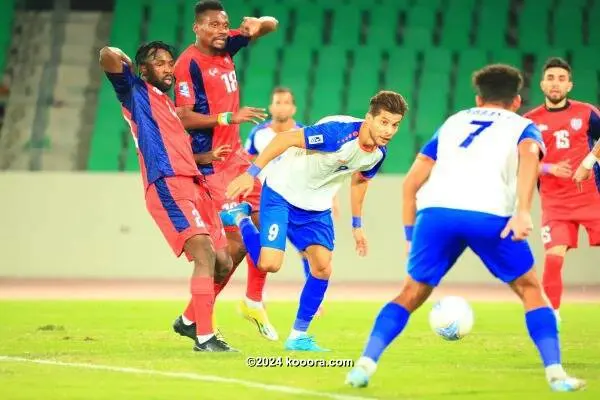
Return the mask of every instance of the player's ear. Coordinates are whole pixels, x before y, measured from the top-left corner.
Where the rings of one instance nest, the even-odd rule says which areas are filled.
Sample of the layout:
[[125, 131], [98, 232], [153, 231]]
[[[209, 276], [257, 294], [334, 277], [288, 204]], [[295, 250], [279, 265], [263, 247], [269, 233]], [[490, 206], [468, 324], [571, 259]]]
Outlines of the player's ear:
[[513, 100], [511, 107], [513, 112], [515, 112], [520, 108], [522, 103], [522, 99], [520, 95], [517, 95]]
[[484, 103], [480, 96], [478, 95], [476, 95], [475, 98], [475, 103], [477, 107], [481, 107]]
[[567, 88], [567, 93], [569, 93], [572, 89], [574, 84], [572, 80], [568, 82], [570, 83], [569, 84]]
[[197, 38], [198, 35], [199, 27], [199, 25], [197, 21], [196, 21], [195, 20], [192, 26], [192, 30]]

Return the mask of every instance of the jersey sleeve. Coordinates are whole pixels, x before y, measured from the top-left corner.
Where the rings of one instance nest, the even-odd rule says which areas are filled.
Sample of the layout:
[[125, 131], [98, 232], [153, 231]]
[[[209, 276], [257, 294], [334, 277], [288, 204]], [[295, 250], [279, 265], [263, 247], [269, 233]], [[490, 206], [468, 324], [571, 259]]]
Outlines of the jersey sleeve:
[[119, 73], [104, 72], [106, 75], [113, 87], [118, 99], [122, 104], [128, 108], [131, 98], [131, 91], [135, 83], [136, 78], [128, 64], [123, 62], [123, 71]]
[[195, 97], [193, 75], [191, 71], [194, 66], [195, 62], [188, 58], [184, 58], [176, 63], [174, 72], [176, 84], [174, 92], [175, 92], [175, 103], [177, 107], [195, 105]]
[[588, 136], [594, 141], [600, 140], [600, 113], [596, 107], [590, 106], [591, 110], [590, 109], [589, 127]]
[[365, 171], [361, 171], [361, 175], [365, 178], [368, 179], [372, 179], [379, 171], [384, 162], [387, 155], [387, 149], [384, 147], [379, 147], [382, 153], [382, 158], [371, 168]]
[[437, 161], [438, 139], [438, 132], [440, 131], [436, 131], [435, 133], [429, 141], [421, 148], [420, 153], [430, 158], [435, 161]]
[[244, 146], [246, 151], [251, 155], [258, 155], [259, 153], [255, 146], [254, 140], [256, 136], [256, 132], [260, 129], [259, 126], [254, 126], [256, 127], [253, 127], [249, 134]]
[[229, 36], [226, 45], [226, 50], [230, 55], [232, 57], [240, 50], [248, 45], [250, 41], [250, 37], [242, 35], [239, 29], [229, 30]]
[[327, 152], [334, 152], [340, 149], [341, 144], [338, 138], [346, 129], [347, 124], [338, 122], [328, 122], [324, 123], [318, 124], [303, 128], [306, 149]]
[[541, 152], [541, 156], [546, 153], [546, 148], [540, 131], [534, 123], [530, 123], [523, 131], [520, 136], [518, 140], [517, 144], [520, 144], [523, 140], [530, 139], [536, 141], [540, 147]]

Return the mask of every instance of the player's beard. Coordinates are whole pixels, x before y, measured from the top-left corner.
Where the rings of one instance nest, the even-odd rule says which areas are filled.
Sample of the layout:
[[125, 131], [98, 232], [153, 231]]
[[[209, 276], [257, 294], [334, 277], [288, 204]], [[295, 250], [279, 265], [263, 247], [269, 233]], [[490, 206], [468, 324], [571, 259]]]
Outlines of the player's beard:
[[[172, 76], [171, 79], [171, 83], [169, 84], [163, 81], [164, 80], [160, 80], [155, 76], [150, 75], [152, 76], [148, 76], [148, 82], [163, 92], [168, 92], [171, 88], [172, 87], [174, 78]], [[165, 76], [163, 79], [166, 78]]]
[[273, 120], [274, 118], [275, 122], [283, 124], [288, 122], [290, 119], [290, 117], [275, 117], [274, 115]]
[[549, 96], [546, 96], [546, 100], [552, 104], [555, 105], [560, 103], [564, 100], [566, 99], [566, 95], [555, 98], [553, 98]]

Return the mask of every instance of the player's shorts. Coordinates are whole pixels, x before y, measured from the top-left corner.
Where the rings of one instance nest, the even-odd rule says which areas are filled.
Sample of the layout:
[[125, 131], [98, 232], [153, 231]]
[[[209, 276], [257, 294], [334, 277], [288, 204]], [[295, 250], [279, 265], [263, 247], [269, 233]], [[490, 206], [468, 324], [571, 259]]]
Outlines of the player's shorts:
[[545, 215], [542, 218], [541, 239], [544, 245], [545, 249], [549, 249], [553, 247], [563, 245], [569, 248], [578, 248], [579, 228], [581, 225], [587, 230], [589, 246], [600, 246], [600, 215], [595, 219], [582, 220], [578, 219], [570, 220], [554, 219]]
[[[231, 163], [227, 165], [227, 169], [206, 176], [207, 185], [215, 205], [218, 210], [227, 210], [236, 206], [243, 201], [248, 202], [251, 206], [253, 211], [259, 211], [262, 186], [259, 178], [255, 179], [253, 189], [249, 195], [245, 199], [240, 196], [236, 199], [231, 199], [227, 198], [226, 193], [227, 187], [232, 180], [243, 173], [248, 169], [250, 162], [237, 158], [232, 158]], [[237, 227], [225, 227], [225, 231], [234, 231], [238, 229]]]
[[503, 240], [500, 235], [510, 218], [478, 212], [440, 208], [429, 208], [418, 212], [414, 228], [408, 263], [408, 274], [416, 281], [432, 286], [437, 286], [465, 250], [469, 248], [479, 257], [490, 272], [497, 278], [506, 283], [511, 282], [528, 272], [534, 265], [534, 258], [527, 241], [512, 241], [512, 234]]
[[265, 184], [262, 190], [260, 215], [259, 213], [261, 227], [260, 232], [261, 247], [273, 248], [284, 251], [286, 247], [286, 236], [299, 251], [305, 251], [310, 245], [320, 245], [333, 252], [335, 238], [333, 221], [330, 210], [320, 211], [310, 211], [299, 208], [289, 203], [280, 195]]
[[[194, 177], [176, 177], [160, 178], [149, 186], [146, 195], [146, 206], [158, 226], [177, 257], [183, 253], [185, 242], [190, 238], [196, 235], [209, 235], [215, 250], [227, 248], [228, 242], [219, 216], [212, 200], [204, 184]], [[191, 255], [186, 254], [188, 260], [192, 260]]]

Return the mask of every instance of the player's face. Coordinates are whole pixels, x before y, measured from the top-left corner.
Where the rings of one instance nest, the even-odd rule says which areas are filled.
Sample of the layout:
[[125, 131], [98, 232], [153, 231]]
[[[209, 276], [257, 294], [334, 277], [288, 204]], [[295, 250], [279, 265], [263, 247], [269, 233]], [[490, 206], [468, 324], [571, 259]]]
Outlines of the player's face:
[[292, 94], [288, 92], [284, 92], [280, 93], [275, 93], [272, 98], [272, 101], [269, 107], [269, 111], [272, 116], [273, 120], [277, 122], [286, 122], [293, 117], [296, 111], [296, 107], [295, 107]]
[[397, 133], [402, 116], [399, 114], [394, 114], [388, 111], [382, 110], [379, 114], [373, 117], [371, 114], [367, 114], [367, 118], [369, 122], [369, 127], [371, 138], [377, 146], [383, 146], [387, 145], [394, 135]]
[[141, 71], [145, 78], [148, 82], [162, 91], [167, 92], [172, 86], [174, 82], [174, 69], [175, 61], [169, 52], [162, 49], [159, 49], [142, 67]]
[[555, 104], [559, 103], [566, 98], [568, 93], [572, 88], [572, 83], [570, 79], [568, 71], [562, 68], [556, 67], [547, 69], [544, 73], [543, 79], [541, 82], [541, 88], [545, 96], [551, 103]]
[[193, 28], [197, 39], [203, 47], [211, 49], [215, 51], [220, 51], [224, 49], [226, 44], [230, 27], [228, 17], [225, 11], [209, 10], [204, 13], [194, 24]]

